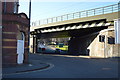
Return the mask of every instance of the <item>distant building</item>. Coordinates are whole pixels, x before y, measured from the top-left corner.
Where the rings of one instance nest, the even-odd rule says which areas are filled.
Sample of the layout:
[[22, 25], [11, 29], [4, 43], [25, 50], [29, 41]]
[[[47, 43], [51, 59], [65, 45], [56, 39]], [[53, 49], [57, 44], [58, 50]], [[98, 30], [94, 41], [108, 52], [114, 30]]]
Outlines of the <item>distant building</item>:
[[26, 14], [24, 13], [18, 13], [19, 1], [20, 0], [14, 0], [14, 2], [2, 2], [2, 61], [3, 67], [6, 66], [13, 66], [19, 64], [27, 63], [28, 61], [28, 36], [29, 24], [29, 20]]

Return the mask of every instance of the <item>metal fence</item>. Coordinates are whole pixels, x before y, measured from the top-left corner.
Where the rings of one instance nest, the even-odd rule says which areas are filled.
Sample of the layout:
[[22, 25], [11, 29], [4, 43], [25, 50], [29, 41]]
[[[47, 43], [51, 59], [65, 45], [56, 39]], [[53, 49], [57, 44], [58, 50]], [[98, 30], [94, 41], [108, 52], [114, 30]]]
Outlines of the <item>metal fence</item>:
[[78, 12], [67, 14], [55, 17], [45, 19], [33, 22], [32, 23], [31, 25], [34, 26], [36, 26], [44, 24], [52, 23], [57, 22], [68, 20], [80, 18], [92, 16], [104, 14], [116, 12], [120, 11], [120, 4], [119, 3], [117, 4], [111, 5], [103, 7], [92, 9]]

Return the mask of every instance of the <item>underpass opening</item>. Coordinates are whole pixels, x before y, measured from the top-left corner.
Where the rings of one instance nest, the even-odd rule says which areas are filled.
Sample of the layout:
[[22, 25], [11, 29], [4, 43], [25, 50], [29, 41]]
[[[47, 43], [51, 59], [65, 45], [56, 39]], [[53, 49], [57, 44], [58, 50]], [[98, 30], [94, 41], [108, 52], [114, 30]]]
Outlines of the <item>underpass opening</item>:
[[[68, 38], [52, 38], [42, 39], [38, 38], [37, 41], [37, 53], [40, 53], [49, 54], [47, 53], [52, 54], [67, 54], [68, 50], [68, 42], [70, 38], [71, 37], [66, 37]], [[42, 50], [44, 47], [45, 50], [44, 51]]]
[[[48, 48], [53, 49], [53, 51], [48, 50], [49, 53], [56, 53], [60, 54], [60, 51], [62, 51], [62, 48], [59, 46], [65, 44], [63, 45], [67, 46], [67, 50], [65, 54], [64, 52], [63, 54], [74, 55], [78, 55], [91, 56], [89, 55], [94, 54], [97, 49], [93, 50], [92, 46], [93, 47], [95, 48], [96, 44], [102, 45], [101, 48], [104, 48], [105, 43], [103, 42], [99, 42], [99, 36], [101, 31], [109, 28], [109, 26], [113, 26], [112, 22], [108, 22], [104, 19], [101, 20], [91, 21], [80, 23], [77, 24], [77, 23], [70, 24], [66, 25], [62, 25], [44, 28], [35, 29], [35, 31], [30, 33], [35, 36], [36, 41], [35, 45], [36, 52], [33, 53], [39, 52], [38, 53], [40, 52], [38, 46], [41, 44], [45, 46], [43, 47], [47, 47], [47, 49], [43, 49], [42, 53], [46, 53], [44, 52], [47, 51]], [[101, 49], [101, 51], [100, 49], [97, 55], [102, 55], [102, 57], [105, 51]], [[61, 43], [60, 44], [60, 45], [57, 44]], [[57, 31], [54, 31], [55, 30]], [[55, 48], [52, 48], [53, 47]]]
[[[53, 50], [53, 51], [48, 50], [49, 52], [42, 51], [42, 53], [55, 53], [59, 54], [61, 53], [56, 51], [57, 49], [62, 50], [62, 48], [64, 48], [66, 46], [67, 46], [66, 48], [66, 52], [60, 54], [76, 55], [80, 55], [89, 56], [90, 50], [88, 47], [90, 46], [90, 45], [99, 34], [100, 31], [104, 29], [106, 29], [109, 27], [107, 26], [102, 26], [102, 27], [86, 28], [81, 29], [77, 30], [62, 31], [50, 33], [38, 34], [36, 36], [36, 51], [37, 53], [41, 53], [40, 51], [40, 44], [44, 45], [44, 48], [46, 45], [48, 49], [48, 46], [50, 46], [49, 48]], [[64, 47], [62, 47], [59, 46], [59, 43], [63, 43], [64, 44]], [[55, 48], [52, 48], [53, 47]]]

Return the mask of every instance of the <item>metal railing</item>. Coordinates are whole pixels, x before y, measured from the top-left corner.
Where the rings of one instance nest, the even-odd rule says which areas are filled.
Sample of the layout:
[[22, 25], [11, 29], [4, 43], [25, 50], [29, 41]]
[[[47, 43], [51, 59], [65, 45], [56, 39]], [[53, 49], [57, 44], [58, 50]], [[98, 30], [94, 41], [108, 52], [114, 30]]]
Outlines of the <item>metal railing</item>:
[[104, 14], [116, 12], [120, 11], [120, 4], [119, 3], [117, 4], [111, 5], [103, 7], [92, 9], [78, 12], [67, 14], [55, 17], [45, 19], [33, 22], [32, 23], [31, 25], [34, 26], [38, 26], [39, 25], [51, 23], [58, 22], [62, 21], [75, 19], [80, 18], [92, 16]]

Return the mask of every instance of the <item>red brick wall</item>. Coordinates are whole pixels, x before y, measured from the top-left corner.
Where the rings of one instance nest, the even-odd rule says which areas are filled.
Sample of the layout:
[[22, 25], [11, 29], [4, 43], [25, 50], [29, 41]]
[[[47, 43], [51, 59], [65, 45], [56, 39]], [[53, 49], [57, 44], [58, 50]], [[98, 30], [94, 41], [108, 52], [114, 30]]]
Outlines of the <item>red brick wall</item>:
[[9, 23], [3, 23], [4, 27], [3, 25], [3, 32], [15, 32], [16, 34], [17, 30], [17, 26], [15, 24]]
[[14, 2], [6, 2], [6, 12], [9, 13], [13, 13], [14, 11]]
[[[28, 58], [28, 33], [29, 23], [29, 19], [27, 17], [25, 18], [20, 17], [21, 14], [1, 14], [3, 15], [2, 20], [3, 25], [2, 23], [3, 28], [2, 37], [3, 35], [2, 39], [3, 37], [2, 42], [2, 49], [3, 53], [2, 51], [3, 56], [2, 54], [3, 67], [5, 66], [9, 67], [7, 66], [16, 65], [17, 65], [17, 42], [18, 38], [17, 40], [18, 32], [22, 31], [20, 32], [23, 32], [25, 35], [25, 48], [24, 52], [25, 50], [24, 57], [24, 63], [27, 63], [28, 61], [27, 62]], [[22, 15], [24, 15], [23, 13]]]
[[7, 34], [3, 33], [3, 37], [7, 39], [16, 39], [16, 34]]
[[17, 44], [17, 41], [3, 41], [3, 43], [2, 43], [4, 46], [11, 47], [11, 46], [16, 47], [17, 46], [16, 42]]
[[[2, 11], [4, 12], [5, 11], [5, 13], [14, 13], [14, 2], [2, 2]], [[5, 10], [5, 9], [6, 9], [7, 10]]]

